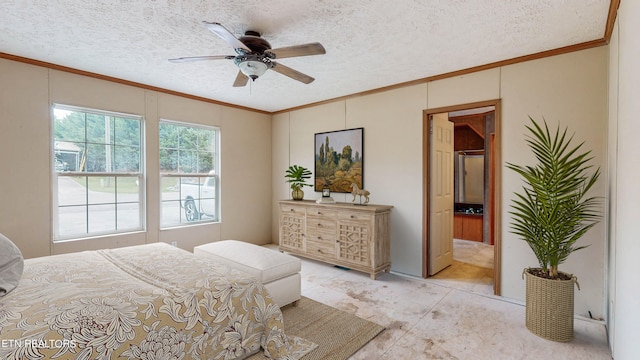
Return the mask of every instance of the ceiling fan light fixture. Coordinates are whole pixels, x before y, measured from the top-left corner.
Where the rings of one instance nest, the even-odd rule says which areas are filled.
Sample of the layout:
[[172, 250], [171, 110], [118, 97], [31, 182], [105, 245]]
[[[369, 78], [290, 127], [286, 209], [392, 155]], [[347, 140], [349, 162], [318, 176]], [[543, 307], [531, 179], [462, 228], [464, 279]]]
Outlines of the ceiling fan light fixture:
[[255, 60], [248, 60], [239, 63], [238, 66], [241, 72], [248, 77], [254, 81], [260, 76], [261, 76], [267, 71], [268, 67], [264, 62]]

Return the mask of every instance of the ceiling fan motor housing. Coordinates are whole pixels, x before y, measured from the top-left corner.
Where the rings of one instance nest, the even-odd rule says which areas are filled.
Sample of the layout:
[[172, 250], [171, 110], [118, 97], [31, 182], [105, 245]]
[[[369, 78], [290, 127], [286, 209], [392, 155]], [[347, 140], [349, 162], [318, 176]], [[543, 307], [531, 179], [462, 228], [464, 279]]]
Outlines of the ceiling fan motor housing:
[[271, 46], [269, 42], [261, 37], [260, 38], [260, 33], [253, 31], [246, 31], [244, 36], [240, 37], [239, 40], [243, 43], [250, 49], [251, 49], [252, 53], [263, 54], [266, 50], [270, 50]]

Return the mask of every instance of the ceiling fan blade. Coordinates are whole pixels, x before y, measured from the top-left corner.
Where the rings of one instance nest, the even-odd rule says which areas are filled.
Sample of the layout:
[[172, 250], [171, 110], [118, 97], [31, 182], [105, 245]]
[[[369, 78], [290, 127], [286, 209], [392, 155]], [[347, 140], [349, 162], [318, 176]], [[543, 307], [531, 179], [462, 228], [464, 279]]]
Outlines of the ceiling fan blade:
[[273, 70], [291, 78], [307, 84], [311, 83], [316, 79], [284, 65], [272, 61], [273, 66], [272, 69]]
[[244, 49], [248, 53], [252, 52], [248, 47], [237, 38], [227, 29], [222, 25], [220, 23], [203, 21], [203, 24], [212, 32], [217, 35], [231, 45], [235, 49]]
[[232, 59], [236, 57], [232, 55], [216, 55], [214, 56], [204, 56], [182, 57], [169, 59], [170, 62], [178, 63], [187, 62], [197, 61], [208, 60]]
[[248, 82], [249, 78], [240, 71], [238, 71], [238, 73], [233, 85], [233, 87], [241, 87], [246, 86], [247, 82]]
[[266, 51], [273, 53], [276, 59], [287, 58], [291, 57], [304, 56], [325, 54], [326, 52], [325, 48], [319, 43], [315, 42], [316, 43], [311, 43], [293, 46], [274, 49], [268, 50]]

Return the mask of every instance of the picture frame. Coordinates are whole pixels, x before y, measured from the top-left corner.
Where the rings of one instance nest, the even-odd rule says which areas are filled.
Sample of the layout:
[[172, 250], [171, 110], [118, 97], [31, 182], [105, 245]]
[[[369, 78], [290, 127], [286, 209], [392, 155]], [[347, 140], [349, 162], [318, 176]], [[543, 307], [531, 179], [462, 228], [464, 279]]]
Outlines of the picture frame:
[[314, 157], [315, 161], [314, 182], [314, 190], [320, 192], [326, 187], [332, 193], [351, 193], [353, 182], [357, 185], [359, 189], [364, 189], [364, 127], [318, 133], [314, 134]]

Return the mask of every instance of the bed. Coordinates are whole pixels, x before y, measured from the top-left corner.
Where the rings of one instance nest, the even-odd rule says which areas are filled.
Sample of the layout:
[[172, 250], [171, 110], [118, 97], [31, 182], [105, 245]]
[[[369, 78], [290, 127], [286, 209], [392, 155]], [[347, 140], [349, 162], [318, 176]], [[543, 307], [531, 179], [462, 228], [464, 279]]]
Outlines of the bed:
[[259, 351], [273, 359], [299, 359], [317, 346], [303, 339], [285, 335], [281, 311], [258, 281], [245, 274], [163, 243], [158, 243], [108, 250], [91, 251], [24, 260], [24, 271], [16, 288], [0, 299], [0, 359], [243, 359]]

